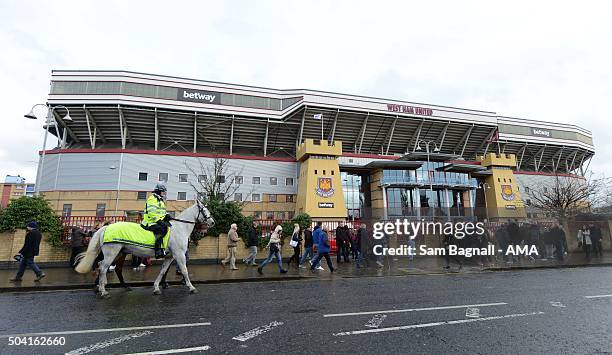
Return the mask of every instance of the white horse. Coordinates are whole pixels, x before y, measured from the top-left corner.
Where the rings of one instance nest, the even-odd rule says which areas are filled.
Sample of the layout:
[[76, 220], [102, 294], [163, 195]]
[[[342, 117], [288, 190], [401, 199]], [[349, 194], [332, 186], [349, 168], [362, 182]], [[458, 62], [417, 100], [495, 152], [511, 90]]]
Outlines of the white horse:
[[[154, 294], [158, 295], [161, 294], [159, 284], [173, 260], [176, 259], [181, 272], [191, 293], [196, 293], [197, 290], [190, 281], [186, 265], [186, 252], [188, 248], [189, 238], [196, 224], [203, 223], [209, 228], [213, 226], [215, 222], [207, 208], [199, 202], [183, 211], [176, 219], [173, 219], [168, 242], [169, 257], [165, 258], [159, 274], [156, 279], [154, 285]], [[106, 274], [107, 270], [120, 252], [130, 253], [139, 257], [154, 257], [154, 249], [116, 242], [104, 244], [104, 234], [106, 227], [101, 227], [93, 236], [89, 244], [87, 251], [81, 255], [81, 259], [75, 269], [78, 273], [88, 273], [92, 268], [93, 264], [101, 249], [105, 258], [99, 264], [99, 279], [98, 290], [101, 297], [108, 297], [109, 293], [105, 289], [107, 281]]]

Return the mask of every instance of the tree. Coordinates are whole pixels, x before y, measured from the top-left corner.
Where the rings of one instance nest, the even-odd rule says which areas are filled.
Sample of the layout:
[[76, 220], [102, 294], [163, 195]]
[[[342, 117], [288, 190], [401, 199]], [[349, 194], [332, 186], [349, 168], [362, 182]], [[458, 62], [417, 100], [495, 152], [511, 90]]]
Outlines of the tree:
[[588, 212], [592, 207], [601, 205], [609, 195], [607, 192], [606, 179], [599, 179], [593, 178], [593, 174], [590, 174], [586, 177], [572, 177], [555, 175], [553, 181], [549, 183], [543, 183], [537, 186], [530, 186], [527, 196], [530, 201], [530, 207], [542, 213], [555, 217], [562, 222], [581, 213]]
[[63, 229], [59, 218], [55, 213], [47, 201], [42, 197], [29, 197], [23, 196], [19, 198], [12, 200], [6, 209], [4, 209], [0, 217], [0, 232], [12, 232], [18, 229], [25, 228], [26, 224], [31, 221], [36, 221], [41, 232], [49, 233], [49, 242], [54, 246], [61, 246], [61, 236]]
[[[205, 164], [204, 159], [198, 159], [199, 166], [196, 169], [186, 163], [187, 168], [193, 173], [196, 178], [196, 183], [189, 183], [198, 194], [199, 199], [203, 201], [216, 200], [226, 202], [233, 198], [242, 183], [242, 170], [234, 171], [230, 171], [229, 160], [216, 155], [213, 160], [213, 164]], [[247, 196], [243, 196], [243, 202]], [[242, 201], [234, 201], [242, 204]]]

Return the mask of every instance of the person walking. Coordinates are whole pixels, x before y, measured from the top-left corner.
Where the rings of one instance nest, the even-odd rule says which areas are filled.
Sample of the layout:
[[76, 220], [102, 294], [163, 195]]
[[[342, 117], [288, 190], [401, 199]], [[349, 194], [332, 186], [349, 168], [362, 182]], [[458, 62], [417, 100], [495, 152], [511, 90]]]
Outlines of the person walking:
[[579, 246], [583, 246], [582, 247], [585, 253], [586, 260], [589, 261], [591, 260], [592, 240], [590, 236], [590, 232], [589, 227], [588, 229], [586, 225], [583, 225], [581, 229], [578, 230], [577, 234], [577, 238]]
[[295, 260], [296, 265], [299, 269], [300, 262], [301, 246], [302, 239], [300, 231], [300, 227], [298, 223], [294, 224], [294, 231], [293, 231], [291, 239], [290, 244], [293, 249], [294, 253], [293, 254], [288, 261], [288, 267], [290, 267], [292, 261]]
[[[358, 231], [357, 232], [356, 237], [354, 242], [355, 248], [355, 259], [357, 268], [361, 268], [364, 261], [364, 257], [367, 246], [367, 238], [368, 240], [367, 234], [366, 225], [362, 223]], [[366, 263], [367, 265], [367, 260]]]
[[566, 242], [566, 235], [564, 231], [558, 222], [555, 222], [553, 227], [550, 232], [553, 239], [555, 250], [556, 256], [558, 261], [562, 261], [564, 257], [565, 249], [564, 251], [564, 246]]
[[227, 243], [228, 250], [227, 257], [220, 262], [224, 265], [229, 261], [231, 270], [238, 270], [235, 264], [236, 256], [237, 242], [240, 240], [237, 233], [237, 224], [233, 223], [230, 227], [230, 229], [228, 232], [228, 245]]
[[83, 250], [84, 242], [85, 237], [88, 235], [84, 232], [82, 223], [78, 223], [77, 226], [72, 229], [71, 236], [71, 254], [69, 262], [70, 267], [75, 267], [74, 263], [76, 256]]
[[602, 236], [601, 229], [596, 225], [592, 223], [591, 223], [589, 228], [590, 232], [590, 236], [592, 243], [592, 249], [594, 256], [603, 256], [602, 240]]
[[42, 236], [38, 229], [38, 225], [36, 221], [31, 221], [26, 226], [27, 231], [25, 237], [24, 244], [17, 255], [14, 258], [19, 261], [19, 268], [16, 276], [9, 281], [16, 282], [21, 282], [27, 266], [29, 267], [35, 272], [36, 276], [35, 282], [38, 282], [47, 275], [40, 270], [40, 269], [34, 261], [34, 259], [39, 253], [39, 248]]
[[272, 261], [272, 258], [276, 257], [279, 270], [281, 274], [287, 273], [287, 270], [283, 269], [282, 264], [282, 257], [280, 251], [280, 245], [282, 232], [282, 228], [279, 224], [275, 229], [271, 236], [267, 246], [266, 247], [269, 251], [268, 256], [260, 265], [257, 270], [260, 275], [264, 274], [263, 273], [263, 269], [266, 265]]
[[242, 261], [248, 265], [257, 266], [256, 260], [258, 243], [258, 233], [257, 231], [258, 225], [254, 220], [248, 231], [247, 240], [247, 244], [249, 255]]
[[304, 263], [308, 256], [311, 260], [314, 256], [313, 247], [313, 235], [311, 230], [311, 226], [309, 226], [305, 229], [304, 234], [304, 252], [300, 260], [299, 265], [300, 268], [305, 268]]
[[[313, 259], [309, 261], [311, 265], [312, 266], [316, 257], [318, 253], [318, 246], [321, 238], [322, 228], [322, 222], [318, 221], [314, 229], [313, 234], [313, 245], [317, 247], [317, 252], [313, 255], [315, 255]], [[320, 264], [320, 262], [316, 263], [318, 264], [314, 264], [317, 270], [319, 270], [323, 271], [324, 269]]]
[[330, 246], [327, 227], [323, 227], [319, 237], [320, 237], [317, 247], [318, 252], [317, 255], [313, 261], [310, 270], [314, 273], [316, 267], [319, 263], [322, 258], [325, 258], [328, 266], [333, 274], [334, 268], [330, 256], [329, 257]]

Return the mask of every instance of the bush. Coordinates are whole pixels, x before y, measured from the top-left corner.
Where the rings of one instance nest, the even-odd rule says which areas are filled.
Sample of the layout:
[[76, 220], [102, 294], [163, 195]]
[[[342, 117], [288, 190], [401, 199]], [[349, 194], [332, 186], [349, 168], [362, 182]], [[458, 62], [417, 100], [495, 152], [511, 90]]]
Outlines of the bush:
[[7, 208], [3, 210], [0, 216], [0, 232], [12, 232], [18, 229], [24, 229], [27, 223], [34, 220], [38, 223], [40, 231], [48, 234], [50, 244], [56, 247], [62, 246], [61, 237], [63, 230], [59, 217], [54, 212], [48, 202], [42, 197], [28, 197], [24, 196], [11, 201]]

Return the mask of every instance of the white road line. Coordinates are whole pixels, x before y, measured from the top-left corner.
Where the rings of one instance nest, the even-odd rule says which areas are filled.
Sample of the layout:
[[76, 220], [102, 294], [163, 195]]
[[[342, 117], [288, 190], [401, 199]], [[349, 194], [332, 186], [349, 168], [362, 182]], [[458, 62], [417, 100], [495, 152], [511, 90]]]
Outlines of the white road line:
[[480, 317], [480, 313], [479, 308], [473, 308], [471, 307], [466, 309], [466, 313], [465, 316], [469, 318], [478, 318]]
[[282, 322], [273, 321], [270, 324], [258, 327], [241, 334], [234, 337], [232, 339], [244, 342], [255, 337], [267, 332], [276, 327], [285, 324]]
[[468, 305], [445, 306], [433, 307], [420, 308], [406, 309], [388, 310], [378, 311], [374, 311], [358, 312], [348, 313], [328, 314], [324, 314], [323, 317], [337, 317], [348, 316], [365, 315], [374, 314], [397, 313], [409, 312], [426, 311], [435, 310], [456, 309], [474, 307], [478, 307], [497, 306], [506, 305], [509, 303], [502, 302], [497, 303], [476, 304]]
[[364, 325], [367, 327], [374, 328], [378, 328], [383, 321], [384, 321], [387, 316], [388, 315], [381, 314], [377, 314]]
[[550, 302], [551, 306], [555, 307], [566, 308], [566, 306], [560, 302], [556, 301], [552, 301]]
[[199, 346], [201, 347], [196, 347], [177, 349], [172, 349], [160, 351], [148, 352], [133, 353], [127, 354], [125, 355], [154, 355], [171, 354], [189, 352], [202, 351], [206, 351], [210, 349], [210, 346]]
[[18, 334], [0, 335], [0, 339], [3, 338], [13, 337], [36, 336], [62, 335], [73, 334], [99, 333], [104, 332], [112, 332], [125, 331], [138, 330], [159, 329], [176, 328], [189, 327], [208, 326], [212, 324], [209, 322], [204, 322], [202, 323], [172, 324], [165, 325], [149, 326], [130, 327], [118, 328], [108, 328], [96, 329], [82, 330], [64, 331], [50, 332], [30, 333]]
[[594, 298], [605, 298], [612, 297], [612, 294], [609, 294], [605, 295], [600, 295], [588, 296], [584, 296], [584, 297], [589, 299]]
[[146, 330], [145, 331], [124, 335], [111, 339], [101, 342], [96, 343], [91, 345], [79, 348], [66, 353], [66, 355], [80, 355], [89, 353], [94, 351], [98, 351], [114, 345], [119, 344], [125, 341], [144, 336], [154, 333], [150, 331]]
[[457, 320], [428, 323], [382, 328], [362, 330], [342, 332], [333, 334], [335, 336], [357, 335], [360, 334], [375, 333], [393, 331], [410, 329], [431, 327], [443, 325], [449, 325], [485, 321], [494, 320], [527, 316], [544, 314], [544, 312], [532, 312], [534, 313], [512, 314], [500, 316], [495, 316], [483, 318], [476, 318]]

